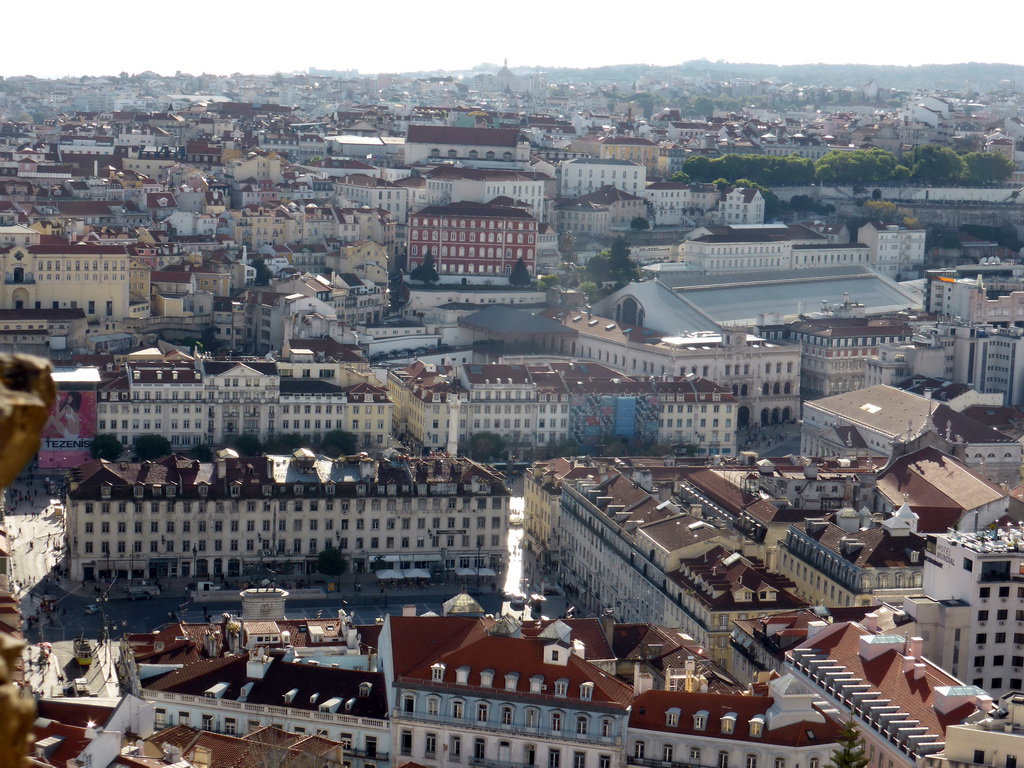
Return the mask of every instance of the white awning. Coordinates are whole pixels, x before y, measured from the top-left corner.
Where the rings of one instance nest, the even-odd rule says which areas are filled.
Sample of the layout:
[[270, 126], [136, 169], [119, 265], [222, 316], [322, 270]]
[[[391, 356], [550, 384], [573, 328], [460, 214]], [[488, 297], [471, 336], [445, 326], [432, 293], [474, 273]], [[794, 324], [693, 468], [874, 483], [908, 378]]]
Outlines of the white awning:
[[464, 577], [473, 576], [477, 575], [476, 569], [471, 568], [461, 567], [455, 570], [456, 575], [460, 577]]
[[405, 578], [405, 574], [402, 570], [394, 569], [384, 569], [376, 571], [376, 575], [379, 580], [397, 580]]
[[492, 577], [497, 575], [494, 570], [488, 567], [481, 567], [478, 569], [478, 574], [483, 577]]
[[406, 569], [404, 572], [406, 578], [417, 579], [429, 579], [431, 575], [428, 570], [419, 568]]

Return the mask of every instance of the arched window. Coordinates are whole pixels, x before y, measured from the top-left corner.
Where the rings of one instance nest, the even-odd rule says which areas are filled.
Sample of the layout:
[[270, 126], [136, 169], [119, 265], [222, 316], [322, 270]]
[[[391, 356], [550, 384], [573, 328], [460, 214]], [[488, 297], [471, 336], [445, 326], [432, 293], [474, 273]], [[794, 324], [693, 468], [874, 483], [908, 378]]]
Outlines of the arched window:
[[762, 386], [762, 395], [768, 395], [769, 393], [769, 384], [765, 382]]
[[646, 743], [642, 740], [638, 740], [634, 742], [633, 756], [637, 758], [644, 758], [646, 750]]
[[786, 382], [783, 389], [784, 394], [791, 394], [791, 384], [790, 382]]

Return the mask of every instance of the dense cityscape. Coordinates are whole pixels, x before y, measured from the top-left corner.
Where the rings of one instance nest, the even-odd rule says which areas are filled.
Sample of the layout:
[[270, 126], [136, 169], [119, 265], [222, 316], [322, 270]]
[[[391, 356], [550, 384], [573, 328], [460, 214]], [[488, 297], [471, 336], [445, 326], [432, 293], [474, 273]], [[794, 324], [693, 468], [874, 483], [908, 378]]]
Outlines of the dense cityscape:
[[0, 712], [8, 722], [0, 765], [122, 768], [1015, 768], [1024, 748], [1024, 117], [1014, 82], [988, 65], [962, 65], [912, 88], [891, 69], [859, 84], [788, 80], [753, 65], [577, 70], [504, 65], [454, 72], [379, 74], [323, 69], [265, 75], [159, 74], [0, 79], [0, 403], [6, 474], [0, 530]]

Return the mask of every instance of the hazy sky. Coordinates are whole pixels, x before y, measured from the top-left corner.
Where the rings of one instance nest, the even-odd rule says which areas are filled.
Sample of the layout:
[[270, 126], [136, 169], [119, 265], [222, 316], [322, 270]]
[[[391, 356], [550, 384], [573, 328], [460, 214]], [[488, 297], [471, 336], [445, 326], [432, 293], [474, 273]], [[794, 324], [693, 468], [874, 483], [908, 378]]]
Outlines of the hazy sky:
[[345, 3], [310, 0], [294, 4], [257, 2], [227, 4], [181, 0], [169, 3], [97, 5], [74, 0], [56, 0], [46, 6], [46, 22], [19, 22], [0, 53], [0, 74], [48, 77], [116, 74], [120, 72], [267, 73], [308, 69], [357, 69], [363, 73], [469, 68], [479, 63], [509, 61], [510, 66], [592, 66], [634, 63], [669, 65], [692, 59], [779, 64], [808, 63], [928, 64], [972, 61], [1024, 64], [1024, 47], [1014, 44], [1011, 25], [999, 27], [992, 15], [955, 12], [918, 0], [888, 3], [884, 10], [855, 4], [775, 5], [743, 0], [722, 3], [656, 3], [632, 6], [618, 2], [559, 3], [549, 15], [540, 6], [461, 0], [442, 2]]

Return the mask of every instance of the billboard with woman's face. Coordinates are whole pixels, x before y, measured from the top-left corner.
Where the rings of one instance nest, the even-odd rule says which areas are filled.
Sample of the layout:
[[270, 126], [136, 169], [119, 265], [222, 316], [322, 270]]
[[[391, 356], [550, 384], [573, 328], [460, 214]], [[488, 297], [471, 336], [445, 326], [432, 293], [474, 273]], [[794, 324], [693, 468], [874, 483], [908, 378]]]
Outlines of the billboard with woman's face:
[[96, 435], [97, 413], [95, 390], [59, 389], [49, 419], [42, 432], [39, 466], [43, 469], [69, 468], [91, 460], [90, 448]]

